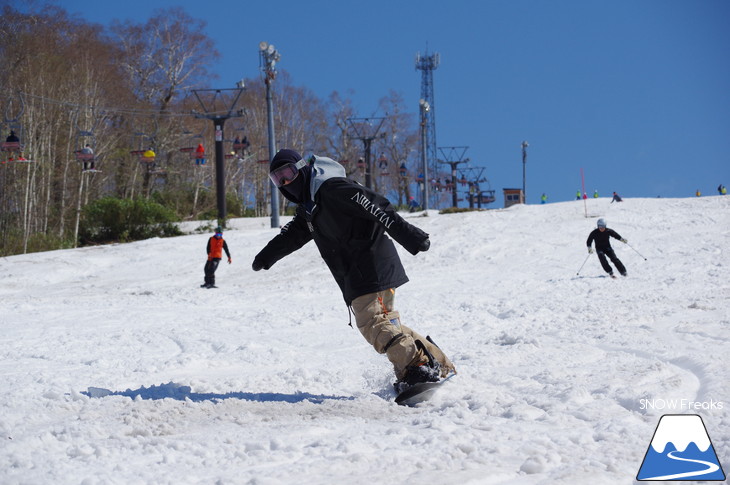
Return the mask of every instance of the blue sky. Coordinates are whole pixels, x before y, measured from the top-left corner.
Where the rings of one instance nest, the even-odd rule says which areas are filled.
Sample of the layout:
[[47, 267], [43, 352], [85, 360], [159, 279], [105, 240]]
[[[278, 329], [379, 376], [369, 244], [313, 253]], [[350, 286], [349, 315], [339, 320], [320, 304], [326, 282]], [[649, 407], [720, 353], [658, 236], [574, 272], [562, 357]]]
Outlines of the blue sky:
[[192, 16], [203, 19], [222, 56], [215, 70], [220, 77], [213, 87], [226, 87], [245, 77], [258, 77], [258, 43], [264, 40], [274, 44], [282, 55], [278, 68], [288, 71], [296, 85], [305, 86], [324, 99], [334, 90], [352, 98], [359, 116], [383, 115], [376, 111], [378, 101], [392, 90], [400, 92], [417, 115], [421, 76], [413, 64], [416, 52], [439, 52], [441, 63], [434, 75], [437, 146], [467, 146], [471, 166], [480, 166], [500, 198], [502, 188], [522, 186], [521, 141], [528, 140], [527, 203], [538, 203], [544, 191], [551, 202], [572, 200], [580, 186], [580, 169], [585, 170], [586, 190], [608, 196], [615, 190], [624, 197], [692, 197], [698, 188], [705, 195], [716, 195], [719, 183], [730, 186], [730, 2], [726, 0], [484, 0], [474, 1], [412, 0], [325, 1], [321, 0], [252, 1], [130, 0], [111, 2], [95, 0], [60, 0], [55, 3], [86, 20], [107, 25], [113, 19], [145, 21], [157, 7], [181, 6]]

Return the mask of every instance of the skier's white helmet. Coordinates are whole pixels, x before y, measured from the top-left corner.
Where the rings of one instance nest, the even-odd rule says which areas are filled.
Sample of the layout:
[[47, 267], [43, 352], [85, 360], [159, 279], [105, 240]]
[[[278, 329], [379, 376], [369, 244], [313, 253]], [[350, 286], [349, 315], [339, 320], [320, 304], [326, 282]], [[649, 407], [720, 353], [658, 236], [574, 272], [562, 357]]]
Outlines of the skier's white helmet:
[[597, 222], [597, 227], [600, 228], [606, 228], [606, 223], [604, 219], [603, 218], [599, 218]]

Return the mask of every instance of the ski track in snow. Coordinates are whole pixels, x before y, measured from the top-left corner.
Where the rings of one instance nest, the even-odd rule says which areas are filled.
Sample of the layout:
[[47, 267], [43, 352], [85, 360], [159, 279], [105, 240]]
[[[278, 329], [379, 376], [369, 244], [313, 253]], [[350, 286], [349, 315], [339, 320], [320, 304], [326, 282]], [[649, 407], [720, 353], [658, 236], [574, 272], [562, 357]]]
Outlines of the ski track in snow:
[[[398, 248], [411, 281], [396, 292], [396, 304], [404, 323], [431, 337], [450, 355], [460, 373], [429, 402], [410, 409], [393, 404], [391, 367], [348, 324], [349, 316], [338, 289], [312, 243], [263, 272], [250, 271], [252, 258], [276, 232], [265, 218], [233, 220], [225, 236], [233, 255], [233, 265], [222, 263], [217, 271], [218, 290], [201, 290], [207, 234], [0, 258], [0, 386], [0, 484], [115, 484], [214, 483], [227, 484], [350, 483], [511, 484], [613, 484], [633, 481], [661, 414], [701, 413], [721, 463], [730, 464], [730, 373], [726, 365], [730, 338], [730, 287], [727, 274], [730, 263], [730, 197], [686, 199], [629, 199], [614, 205], [607, 199], [590, 200], [586, 219], [582, 201], [448, 215], [402, 214], [431, 235], [431, 250], [414, 257]], [[601, 216], [648, 260], [618, 241], [611, 242], [630, 273], [627, 278], [607, 279], [594, 254], [577, 276], [576, 272], [586, 255], [585, 239]], [[722, 409], [664, 410], [642, 408], [641, 399], [722, 401]], [[107, 389], [118, 395], [89, 397], [90, 387]], [[155, 398], [128, 398], [144, 389], [157, 391]], [[188, 394], [176, 395], [177, 385], [190, 387]]]

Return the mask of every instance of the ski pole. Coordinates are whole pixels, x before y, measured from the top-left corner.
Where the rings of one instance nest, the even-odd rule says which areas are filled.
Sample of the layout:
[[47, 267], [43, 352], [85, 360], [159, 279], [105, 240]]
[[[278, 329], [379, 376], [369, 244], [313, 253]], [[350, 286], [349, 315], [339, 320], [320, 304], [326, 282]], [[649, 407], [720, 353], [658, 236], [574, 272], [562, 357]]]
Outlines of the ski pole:
[[588, 255], [581, 266], [580, 267], [576, 274], [577, 275], [579, 275], [580, 272], [590, 256], [591, 256], [591, 253], [588, 254]]
[[626, 242], [626, 245], [632, 249], [633, 250], [646, 261], [648, 259], [645, 257], [630, 245]]

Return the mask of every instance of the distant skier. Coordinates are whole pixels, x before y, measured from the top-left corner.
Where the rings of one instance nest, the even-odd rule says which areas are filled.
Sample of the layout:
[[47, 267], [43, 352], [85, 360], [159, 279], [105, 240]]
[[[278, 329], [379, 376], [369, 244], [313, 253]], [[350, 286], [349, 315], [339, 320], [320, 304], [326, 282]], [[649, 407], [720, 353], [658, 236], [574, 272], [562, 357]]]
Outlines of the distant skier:
[[623, 238], [615, 231], [607, 228], [605, 220], [601, 218], [597, 222], [597, 228], [591, 232], [587, 240], [587, 244], [589, 255], [594, 252], [592, 244], [595, 240], [596, 253], [603, 268], [611, 277], [614, 277], [612, 268], [608, 262], [607, 257], [612, 261], [621, 275], [626, 276], [627, 274], [626, 269], [613, 250], [610, 243], [610, 237], [617, 239], [626, 244], [627, 240]]
[[548, 198], [546, 194], [544, 192], [541, 197], [541, 204], [545, 204]]
[[622, 198], [614, 191], [613, 193], [613, 197], [611, 203], [616, 202], [622, 202]]
[[[394, 367], [397, 380], [396, 391], [400, 392], [412, 385], [423, 382], [435, 382], [455, 371], [453, 364], [434, 343], [401, 323], [399, 313], [395, 308], [395, 289], [409, 281], [392, 240], [397, 242], [413, 255], [428, 250], [431, 245], [428, 234], [404, 220], [385, 197], [347, 178], [344, 167], [330, 158], [313, 156], [305, 160], [295, 150], [281, 149], [270, 162], [269, 177], [283, 196], [297, 205], [294, 218], [255, 256], [252, 266], [253, 271], [268, 270], [278, 261], [313, 240], [341, 290], [346, 304], [351, 310], [359, 331], [378, 353], [386, 355]], [[316, 299], [313, 286], [301, 281], [302, 289]]]
[[721, 195], [726, 195], [727, 191], [725, 186], [722, 184], [721, 183], [718, 187], [718, 193]]
[[581, 198], [581, 193], [579, 189], [576, 193], [576, 200], [580, 200]]
[[599, 194], [597, 190], [594, 190], [593, 197], [594, 198], [599, 198]]
[[226, 242], [222, 236], [222, 228], [216, 227], [214, 235], [208, 241], [206, 249], [208, 256], [207, 261], [204, 267], [204, 273], [205, 275], [204, 284], [200, 286], [203, 288], [215, 288], [215, 274], [224, 250], [228, 258], [228, 263], [231, 264], [232, 262], [231, 256]]

